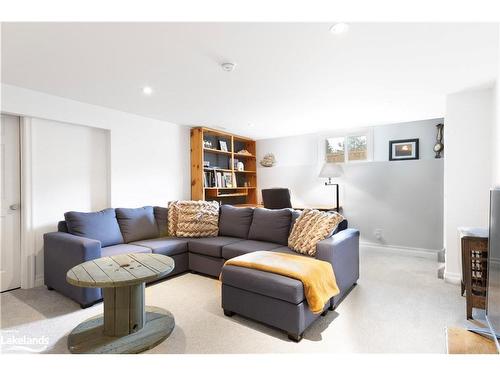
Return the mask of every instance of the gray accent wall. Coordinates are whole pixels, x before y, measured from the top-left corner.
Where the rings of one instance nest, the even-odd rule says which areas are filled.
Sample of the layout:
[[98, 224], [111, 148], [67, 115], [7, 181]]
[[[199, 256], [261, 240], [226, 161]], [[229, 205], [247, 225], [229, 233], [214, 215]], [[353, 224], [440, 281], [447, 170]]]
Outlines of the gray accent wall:
[[[435, 125], [444, 120], [437, 119], [379, 126], [373, 127], [373, 161], [369, 162], [343, 164], [344, 175], [336, 180], [340, 185], [340, 202], [343, 208], [343, 214], [349, 220], [350, 226], [360, 229], [362, 241], [378, 245], [432, 251], [442, 250], [443, 243], [443, 159], [435, 159], [433, 149], [436, 133]], [[321, 151], [323, 140], [328, 134], [321, 133], [290, 137], [259, 140], [257, 144], [258, 161], [266, 153], [273, 152], [277, 159], [277, 166], [270, 168], [258, 167], [259, 188], [284, 187], [291, 188], [293, 205], [334, 205], [334, 187], [324, 185], [325, 180], [318, 177], [323, 161]], [[420, 138], [421, 160], [388, 162], [388, 143], [390, 139]], [[380, 238], [375, 235], [376, 230], [381, 230]]]

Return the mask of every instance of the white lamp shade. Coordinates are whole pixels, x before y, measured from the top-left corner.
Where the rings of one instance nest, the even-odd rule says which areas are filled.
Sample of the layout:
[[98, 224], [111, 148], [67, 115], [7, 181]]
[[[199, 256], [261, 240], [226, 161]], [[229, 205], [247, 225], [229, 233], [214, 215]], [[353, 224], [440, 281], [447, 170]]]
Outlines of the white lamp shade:
[[340, 177], [343, 173], [343, 169], [341, 165], [337, 163], [325, 163], [322, 168], [320, 172], [319, 177], [323, 178], [327, 178]]

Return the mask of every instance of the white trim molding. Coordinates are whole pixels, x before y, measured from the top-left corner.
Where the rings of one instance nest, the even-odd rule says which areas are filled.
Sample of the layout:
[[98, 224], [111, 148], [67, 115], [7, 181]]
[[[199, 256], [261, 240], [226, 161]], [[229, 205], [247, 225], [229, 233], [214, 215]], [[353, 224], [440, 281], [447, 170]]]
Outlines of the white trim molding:
[[437, 263], [437, 257], [440, 250], [436, 249], [431, 249], [401, 246], [387, 245], [380, 244], [368, 242], [360, 241], [360, 247], [371, 250], [379, 251], [383, 251], [397, 253], [403, 255], [422, 257], [431, 259], [435, 259]]
[[445, 269], [443, 277], [445, 281], [446, 282], [452, 284], [459, 285], [461, 282], [462, 278], [460, 273], [455, 273], [447, 272]]
[[44, 285], [44, 275], [37, 275], [35, 278], [34, 288], [35, 287], [39, 287]]
[[21, 289], [28, 289], [36, 286], [35, 273], [35, 233], [33, 225], [33, 218], [32, 209], [33, 205], [32, 186], [32, 127], [31, 118], [27, 117], [21, 117]]

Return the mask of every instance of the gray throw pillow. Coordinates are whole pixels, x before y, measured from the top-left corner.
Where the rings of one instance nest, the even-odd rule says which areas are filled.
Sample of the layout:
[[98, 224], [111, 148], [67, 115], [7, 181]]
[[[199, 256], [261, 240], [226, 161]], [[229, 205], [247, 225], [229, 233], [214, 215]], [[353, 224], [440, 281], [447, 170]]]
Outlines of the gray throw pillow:
[[158, 237], [159, 233], [152, 205], [139, 208], [116, 208], [116, 216], [124, 239], [126, 243], [141, 240], [154, 238]]
[[65, 219], [68, 230], [71, 234], [96, 240], [100, 241], [102, 247], [114, 245], [123, 243], [123, 238], [116, 217], [115, 210], [110, 208], [97, 212], [92, 212], [88, 213], [71, 211], [64, 214]]
[[248, 234], [252, 221], [254, 208], [248, 207], [236, 207], [229, 205], [222, 205], [220, 209], [219, 228], [219, 235], [222, 236], [235, 237], [245, 239], [247, 239]]
[[266, 241], [284, 245], [287, 246], [292, 216], [292, 210], [288, 209], [274, 209], [256, 208], [254, 211], [253, 218], [248, 237], [249, 240], [255, 240]]

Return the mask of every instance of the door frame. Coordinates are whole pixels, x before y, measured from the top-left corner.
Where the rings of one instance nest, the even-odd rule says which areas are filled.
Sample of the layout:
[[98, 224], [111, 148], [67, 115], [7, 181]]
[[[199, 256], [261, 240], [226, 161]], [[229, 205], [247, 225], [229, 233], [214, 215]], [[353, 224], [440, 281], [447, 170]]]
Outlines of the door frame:
[[33, 214], [32, 210], [33, 206], [32, 187], [32, 125], [31, 118], [17, 115], [20, 119], [20, 140], [21, 189], [21, 289], [27, 289], [43, 285], [43, 277], [39, 280], [35, 280], [36, 271], [35, 266], [36, 253], [35, 244], [36, 235], [33, 224]]
[[[0, 111], [0, 114], [15, 116], [19, 118], [20, 134], [20, 154], [21, 218], [21, 289], [28, 289], [44, 285], [44, 275], [36, 275], [37, 236], [33, 220], [33, 163], [32, 144], [33, 134], [32, 119], [37, 117], [28, 116], [18, 113], [4, 111]], [[96, 128], [107, 131], [107, 162], [106, 166], [108, 171], [107, 184], [107, 193], [108, 207], [111, 202], [111, 130], [104, 128]], [[82, 126], [88, 126], [81, 124], [66, 122], [68, 124], [72, 124]]]
[[[20, 217], [20, 271], [21, 289], [28, 289], [36, 286], [35, 273], [35, 234], [32, 222], [31, 172], [32, 170], [31, 145], [31, 119], [14, 113], [4, 112], [0, 112], [1, 115], [10, 116], [15, 117], [19, 119], [19, 143], [20, 147], [18, 156], [20, 160], [20, 204], [21, 208]], [[44, 284], [41, 279], [39, 285]]]

